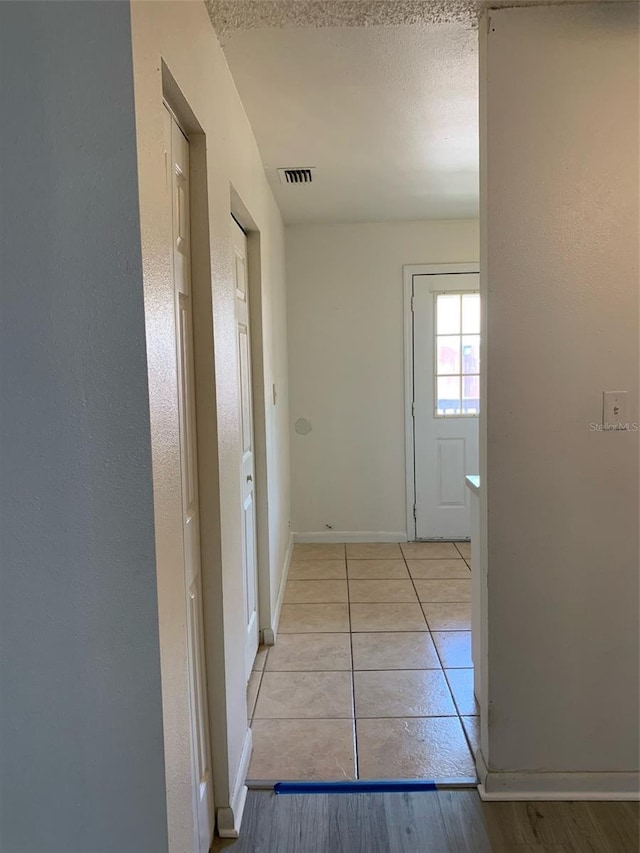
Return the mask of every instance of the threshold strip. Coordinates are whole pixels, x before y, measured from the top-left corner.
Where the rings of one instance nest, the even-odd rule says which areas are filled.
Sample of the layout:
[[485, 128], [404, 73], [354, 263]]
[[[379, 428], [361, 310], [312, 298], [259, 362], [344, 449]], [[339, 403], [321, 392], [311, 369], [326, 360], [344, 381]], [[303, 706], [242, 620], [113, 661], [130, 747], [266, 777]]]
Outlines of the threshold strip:
[[330, 794], [416, 792], [434, 791], [439, 788], [435, 782], [427, 780], [353, 780], [349, 781], [325, 782], [304, 781], [279, 782], [274, 785], [273, 790], [276, 795], [297, 794]]

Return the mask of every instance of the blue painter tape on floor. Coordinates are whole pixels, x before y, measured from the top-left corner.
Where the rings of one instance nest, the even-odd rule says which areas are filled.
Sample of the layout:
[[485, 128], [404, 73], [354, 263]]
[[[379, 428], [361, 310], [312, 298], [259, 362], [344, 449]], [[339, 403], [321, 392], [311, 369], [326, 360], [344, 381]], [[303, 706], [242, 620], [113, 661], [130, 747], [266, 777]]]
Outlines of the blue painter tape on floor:
[[280, 782], [275, 784], [274, 792], [281, 795], [288, 794], [323, 794], [356, 793], [421, 792], [438, 790], [435, 782], [426, 780], [353, 780], [341, 782]]

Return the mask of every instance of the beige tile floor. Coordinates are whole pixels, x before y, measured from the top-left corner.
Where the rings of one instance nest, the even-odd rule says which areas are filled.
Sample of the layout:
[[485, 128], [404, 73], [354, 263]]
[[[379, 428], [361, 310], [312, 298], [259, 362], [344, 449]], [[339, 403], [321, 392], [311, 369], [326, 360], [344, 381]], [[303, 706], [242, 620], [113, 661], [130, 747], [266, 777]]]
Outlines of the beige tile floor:
[[276, 646], [260, 648], [246, 692], [254, 742], [249, 781], [377, 779], [388, 778], [467, 779], [476, 776], [472, 753], [478, 745], [478, 709], [474, 698], [471, 653], [469, 543], [368, 543], [360, 544], [301, 544], [294, 547]]

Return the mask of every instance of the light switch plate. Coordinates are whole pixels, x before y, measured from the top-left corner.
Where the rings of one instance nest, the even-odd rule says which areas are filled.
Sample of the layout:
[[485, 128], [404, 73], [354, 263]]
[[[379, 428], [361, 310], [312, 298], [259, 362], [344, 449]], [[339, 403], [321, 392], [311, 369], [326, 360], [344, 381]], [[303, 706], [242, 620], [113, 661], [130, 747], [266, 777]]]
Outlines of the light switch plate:
[[627, 429], [628, 413], [627, 391], [603, 391], [603, 422], [605, 429], [617, 428], [618, 429]]

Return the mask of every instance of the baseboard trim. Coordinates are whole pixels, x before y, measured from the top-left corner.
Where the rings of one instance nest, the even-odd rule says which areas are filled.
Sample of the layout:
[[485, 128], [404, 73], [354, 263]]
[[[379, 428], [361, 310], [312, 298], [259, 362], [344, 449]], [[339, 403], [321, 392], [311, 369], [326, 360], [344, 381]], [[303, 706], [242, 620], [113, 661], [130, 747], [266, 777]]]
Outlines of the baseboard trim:
[[298, 532], [293, 534], [294, 542], [299, 543], [348, 543], [407, 542], [407, 531], [344, 531], [326, 530], [315, 532]]
[[[603, 772], [571, 773], [537, 772], [510, 773], [487, 770], [483, 774], [478, 766], [480, 782], [478, 789], [481, 799], [487, 801], [640, 801], [640, 775], [636, 773], [611, 773]], [[485, 764], [480, 753], [475, 757], [479, 766]]]
[[284, 598], [289, 569], [291, 562], [294, 544], [294, 535], [290, 534], [288, 547], [286, 554], [275, 608], [272, 619], [272, 623], [270, 627], [264, 629], [263, 634], [263, 642], [267, 645], [274, 645], [276, 640], [282, 606]]
[[476, 750], [475, 756], [476, 771], [479, 782], [479, 787], [484, 786], [488, 773], [488, 768], [481, 747]]
[[222, 838], [238, 838], [248, 791], [245, 781], [248, 773], [252, 750], [252, 731], [248, 728], [245, 737], [240, 761], [234, 785], [230, 806], [218, 808], [216, 813], [218, 834]]

